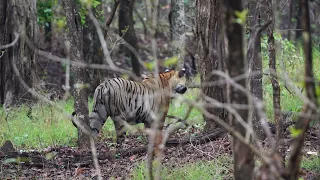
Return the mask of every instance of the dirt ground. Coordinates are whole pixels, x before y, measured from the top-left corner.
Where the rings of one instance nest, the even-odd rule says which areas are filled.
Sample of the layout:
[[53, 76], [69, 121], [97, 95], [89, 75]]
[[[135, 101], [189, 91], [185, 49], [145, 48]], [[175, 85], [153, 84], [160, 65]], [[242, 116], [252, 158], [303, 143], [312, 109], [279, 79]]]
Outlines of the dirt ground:
[[[68, 147], [49, 147], [40, 151], [35, 150], [27, 152], [19, 151], [13, 151], [0, 154], [0, 179], [88, 179], [97, 178], [92, 158], [91, 151], [80, 151], [76, 148]], [[107, 139], [97, 142], [97, 155], [103, 179], [115, 178], [116, 179], [127, 179], [131, 177], [133, 171], [136, 166], [145, 162], [146, 156], [145, 148], [146, 144], [136, 135], [128, 136], [121, 147], [115, 148], [114, 145], [110, 145], [111, 139]], [[163, 160], [164, 166], [175, 167], [184, 164], [196, 162], [202, 160], [213, 160], [218, 156], [222, 154], [227, 154], [231, 155], [231, 151], [230, 142], [226, 136], [204, 144], [199, 143], [168, 147], [165, 151], [165, 157]], [[132, 150], [136, 150], [141, 149], [141, 154], [137, 151], [133, 154]], [[175, 140], [176, 138], [180, 135], [175, 135]], [[6, 147], [8, 151], [11, 147]], [[226, 177], [231, 175], [226, 174]]]
[[[92, 158], [91, 151], [80, 151], [76, 148], [68, 147], [51, 147], [41, 150], [23, 151], [15, 150], [10, 143], [6, 143], [0, 150], [0, 179], [96, 179], [97, 175]], [[146, 161], [146, 154], [145, 149], [146, 143], [140, 135], [129, 135], [126, 139], [123, 145], [117, 148], [111, 143], [112, 139], [99, 140], [96, 144], [97, 150], [97, 155], [103, 179], [128, 179], [132, 177], [134, 168]], [[227, 136], [217, 138], [211, 137], [214, 140], [207, 142], [198, 140], [191, 143], [186, 143], [186, 137], [189, 137], [187, 133], [183, 131], [174, 135], [169, 141], [173, 143], [165, 149], [165, 157], [162, 163], [167, 167], [173, 168], [179, 166], [200, 161], [214, 161], [218, 156], [225, 155], [232, 157], [231, 144]], [[311, 130], [308, 134], [304, 152], [311, 150], [315, 151], [314, 146], [315, 141], [309, 137], [313, 137], [313, 133]], [[316, 175], [302, 169], [301, 174], [305, 179], [312, 179]], [[232, 179], [232, 164], [230, 164], [230, 170], [223, 174], [226, 179]], [[174, 145], [177, 139], [180, 141], [180, 145]], [[192, 134], [200, 133], [200, 129], [195, 133], [193, 130]], [[181, 144], [183, 140], [185, 143]]]

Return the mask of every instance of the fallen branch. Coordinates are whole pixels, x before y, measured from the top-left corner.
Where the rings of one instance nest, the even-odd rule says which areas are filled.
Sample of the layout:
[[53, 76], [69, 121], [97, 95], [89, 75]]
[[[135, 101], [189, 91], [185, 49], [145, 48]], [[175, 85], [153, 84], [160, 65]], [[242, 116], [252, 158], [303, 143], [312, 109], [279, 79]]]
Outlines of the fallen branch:
[[[220, 137], [227, 132], [226, 130], [222, 129], [218, 129], [217, 131], [204, 135], [197, 137], [191, 138], [177, 139], [179, 138], [169, 140], [165, 143], [166, 147], [171, 147], [182, 146], [188, 144], [204, 144], [215, 140]], [[131, 149], [128, 150], [128, 149], [121, 151], [120, 152], [121, 157], [125, 157], [130, 156], [136, 154], [143, 154], [147, 151], [147, 147], [145, 146], [143, 147], [142, 147]]]

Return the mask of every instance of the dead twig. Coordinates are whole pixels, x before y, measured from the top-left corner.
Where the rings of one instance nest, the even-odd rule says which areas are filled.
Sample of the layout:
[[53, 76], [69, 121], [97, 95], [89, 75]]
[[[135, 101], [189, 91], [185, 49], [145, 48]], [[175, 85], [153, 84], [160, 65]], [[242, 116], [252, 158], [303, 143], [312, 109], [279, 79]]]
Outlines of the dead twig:
[[26, 42], [29, 48], [30, 48], [36, 53], [41, 56], [49, 59], [56, 62], [68, 63], [68, 61], [70, 61], [71, 65], [76, 65], [81, 68], [101, 69], [112, 71], [118, 73], [126, 74], [128, 75], [135, 80], [139, 81], [140, 79], [140, 78], [130, 71], [120, 68], [114, 68], [105, 64], [93, 64], [75, 61], [66, 59], [67, 58], [61, 58], [51, 53], [38, 49], [33, 43], [30, 39], [26, 38]]

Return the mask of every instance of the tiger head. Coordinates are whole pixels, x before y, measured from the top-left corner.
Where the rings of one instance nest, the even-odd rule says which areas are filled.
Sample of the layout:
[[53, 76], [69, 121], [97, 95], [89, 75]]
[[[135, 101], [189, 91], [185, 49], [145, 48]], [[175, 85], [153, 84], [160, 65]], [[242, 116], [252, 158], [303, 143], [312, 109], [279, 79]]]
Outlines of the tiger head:
[[[172, 88], [172, 92], [176, 93], [183, 94], [186, 92], [187, 88], [185, 84], [186, 84], [186, 73], [185, 68], [184, 68], [179, 71], [171, 70], [167, 69], [164, 73], [161, 73], [159, 74], [160, 82], [162, 85], [162, 87], [168, 87]], [[146, 76], [142, 82], [149, 85], [151, 87], [158, 87], [160, 86], [156, 85], [158, 83], [154, 83], [155, 78], [154, 74], [148, 74], [150, 75]]]
[[[183, 94], [187, 91], [186, 82], [186, 72], [185, 68], [184, 68], [179, 71], [173, 71], [173, 76], [169, 79], [169, 83], [170, 83], [172, 88], [175, 93]], [[166, 72], [170, 72], [170, 70], [166, 70]]]

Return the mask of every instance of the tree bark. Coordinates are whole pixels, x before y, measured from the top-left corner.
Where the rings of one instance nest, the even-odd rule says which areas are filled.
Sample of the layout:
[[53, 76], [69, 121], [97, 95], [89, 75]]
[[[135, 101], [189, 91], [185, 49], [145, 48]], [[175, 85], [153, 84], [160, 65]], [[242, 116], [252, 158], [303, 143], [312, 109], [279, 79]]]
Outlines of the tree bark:
[[300, 36], [301, 38], [302, 32], [300, 29], [301, 29], [301, 19], [302, 21], [301, 15], [302, 11], [301, 6], [301, 1], [298, 1], [298, 3], [296, 3], [296, 8], [297, 6], [296, 12], [297, 10], [296, 18], [297, 22], [296, 26], [296, 30], [295, 39], [298, 40], [299, 40]]
[[171, 0], [171, 6], [170, 17], [169, 15], [170, 21], [171, 37], [173, 48], [173, 56], [178, 56], [179, 60], [178, 68], [182, 67], [181, 63], [182, 64], [185, 53], [185, 15], [184, 4], [184, 0]]
[[[127, 42], [134, 48], [138, 51], [137, 38], [135, 33], [133, 16], [134, 0], [120, 0], [119, 15], [119, 35], [124, 37], [122, 38]], [[122, 44], [120, 48], [126, 55], [126, 56], [131, 58], [132, 71], [139, 77], [141, 73], [141, 66], [137, 58], [132, 51], [123, 45]]]
[[[224, 1], [225, 5], [226, 13], [225, 25], [226, 29], [226, 33], [228, 41], [229, 53], [226, 64], [227, 70], [232, 78], [241, 75], [245, 73], [247, 69], [247, 63], [244, 57], [243, 48], [243, 25], [235, 21], [237, 18], [234, 11], [243, 11], [243, 3], [241, 0], [235, 1], [227, 0], [229, 1]], [[234, 165], [234, 178], [238, 180], [245, 180], [253, 178], [254, 162], [254, 157], [252, 152], [249, 147], [240, 141], [236, 138], [233, 138]], [[245, 94], [232, 86], [231, 85], [230, 94], [229, 93], [231, 103], [247, 105], [248, 101], [246, 94]], [[234, 116], [229, 116], [231, 117], [230, 121], [234, 124], [235, 128], [242, 136], [246, 136], [246, 128], [241, 125], [235, 118]], [[237, 111], [244, 121], [248, 121], [248, 109], [238, 109]], [[237, 81], [241, 86], [246, 87], [246, 79], [242, 79]]]
[[1, 58], [0, 69], [1, 69], [0, 92], [0, 100], [2, 105], [3, 103], [5, 108], [25, 102], [34, 100], [24, 87], [20, 83], [12, 68], [13, 59], [15, 59], [17, 68], [20, 73], [22, 78], [30, 88], [34, 88], [38, 81], [37, 68], [35, 61], [36, 55], [32, 51], [25, 43], [27, 37], [33, 42], [37, 42], [37, 37], [38, 31], [36, 3], [32, 0], [26, 0], [18, 3], [13, 0], [5, 0], [0, 2], [0, 46], [13, 42], [17, 37], [15, 33], [19, 34], [19, 39], [13, 46], [6, 49], [1, 50], [3, 54]]
[[[68, 34], [70, 43], [70, 58], [76, 61], [80, 62], [84, 62], [83, 49], [83, 32], [81, 23], [78, 9], [76, 6], [75, 1], [71, 0], [66, 0], [62, 2], [62, 3], [66, 16], [68, 30]], [[76, 65], [74, 65], [70, 68], [74, 75], [74, 81], [77, 86], [74, 90], [73, 94], [74, 98], [74, 105], [75, 111], [78, 117], [79, 123], [89, 125], [88, 110], [88, 99], [87, 90], [84, 85], [86, 81], [85, 76], [85, 70], [84, 70]], [[78, 129], [78, 147], [81, 148], [85, 148], [85, 149], [90, 147], [90, 143], [89, 136], [84, 133], [79, 127]]]
[[[0, 35], [1, 33], [0, 39], [0, 43], [1, 45], [9, 43], [8, 42], [6, 32], [6, 28], [7, 10], [7, 0], [4, 0], [0, 2]], [[0, 54], [0, 104], [3, 104], [5, 99], [5, 75], [4, 73], [6, 68], [5, 67], [5, 63], [6, 65], [4, 58], [9, 59], [5, 56], [8, 56], [2, 52]]]
[[[250, 33], [248, 44], [247, 58], [249, 63], [249, 68], [253, 74], [249, 76], [250, 84], [250, 90], [254, 97], [253, 101], [257, 99], [258, 100], [263, 100], [262, 77], [262, 68], [261, 45], [261, 33], [259, 32], [260, 26], [260, 3], [256, 1], [249, 1], [249, 15], [250, 19], [249, 23]], [[256, 109], [253, 106], [253, 111], [252, 122], [254, 131], [260, 139], [265, 140], [266, 135], [263, 129], [260, 121], [260, 117]]]
[[[103, 55], [100, 42], [96, 29], [89, 16], [87, 14], [86, 19], [86, 24], [83, 29], [83, 41], [85, 45], [83, 48], [84, 60], [91, 64], [103, 64]], [[106, 74], [105, 71], [107, 70], [92, 69], [90, 69], [86, 72], [89, 78], [88, 79], [90, 83], [89, 94], [94, 94], [95, 89], [103, 80]]]
[[[222, 28], [222, 18], [221, 14], [222, 6], [220, 0], [204, 0], [202, 1], [197, 1], [197, 20], [196, 31], [198, 46], [198, 52], [199, 56], [198, 63], [201, 82], [201, 90], [204, 97], [206, 96], [214, 99], [222, 103], [226, 102], [225, 101], [224, 96], [224, 87], [221, 85], [207, 85], [211, 82], [216, 81], [220, 79], [220, 77], [212, 74], [212, 71], [218, 70], [223, 71], [223, 62], [225, 61], [224, 42], [224, 34]], [[224, 109], [220, 108], [214, 108], [214, 106], [206, 109], [207, 111], [221, 119], [225, 119]], [[218, 126], [211, 118], [204, 116], [204, 119], [206, 123], [204, 129], [205, 132], [211, 131], [218, 127]], [[202, 99], [205, 101], [205, 98]]]

